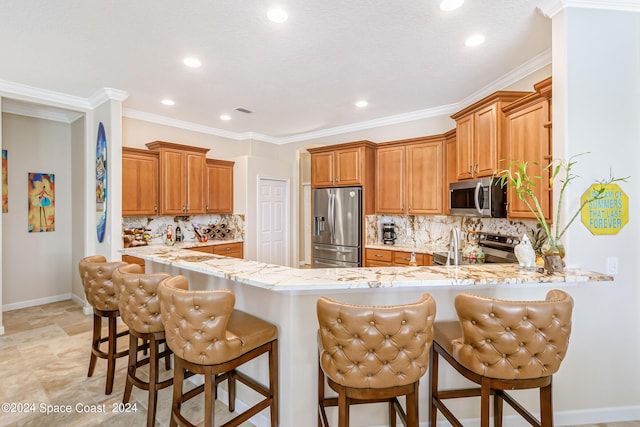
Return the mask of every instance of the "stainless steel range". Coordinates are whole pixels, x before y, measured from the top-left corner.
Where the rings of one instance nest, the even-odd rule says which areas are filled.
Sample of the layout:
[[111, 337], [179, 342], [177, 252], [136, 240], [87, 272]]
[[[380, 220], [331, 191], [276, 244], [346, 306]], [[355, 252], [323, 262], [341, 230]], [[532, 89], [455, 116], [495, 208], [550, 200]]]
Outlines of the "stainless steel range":
[[[514, 253], [514, 248], [519, 242], [519, 237], [479, 232], [478, 235], [478, 243], [482, 248], [485, 254], [485, 263], [518, 263]], [[433, 265], [446, 265], [449, 258], [449, 265], [453, 265], [454, 254], [450, 252], [433, 252]], [[469, 263], [463, 260], [462, 253], [458, 252], [459, 265], [465, 265]]]

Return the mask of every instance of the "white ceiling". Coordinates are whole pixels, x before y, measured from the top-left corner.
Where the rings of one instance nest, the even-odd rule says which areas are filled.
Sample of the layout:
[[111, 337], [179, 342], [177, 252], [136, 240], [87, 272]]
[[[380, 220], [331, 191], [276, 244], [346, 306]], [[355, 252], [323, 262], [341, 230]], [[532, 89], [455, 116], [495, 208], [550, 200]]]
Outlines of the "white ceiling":
[[[271, 1], [251, 0], [133, 0], [88, 1], [76, 0], [3, 0], [0, 4], [0, 83], [15, 83], [88, 100], [103, 88], [114, 88], [129, 93], [124, 103], [125, 115], [143, 118], [160, 116], [235, 135], [246, 135], [273, 142], [284, 142], [306, 135], [351, 127], [369, 121], [391, 120], [395, 117], [419, 117], [457, 108], [472, 95], [492, 88], [506, 76], [534, 71], [550, 61], [551, 21], [535, 9], [540, 0], [467, 0], [461, 8], [450, 13], [439, 10], [439, 0], [277, 0]], [[289, 20], [281, 25], [266, 20], [267, 9], [276, 4], [288, 9]], [[478, 31], [484, 34], [487, 42], [476, 48], [464, 47], [464, 38]], [[181, 61], [190, 55], [199, 57], [203, 65], [197, 69], [186, 68]], [[353, 102], [366, 98], [370, 106], [359, 110]], [[175, 100], [175, 107], [166, 107], [159, 102], [166, 97]], [[233, 117], [227, 123], [218, 118], [223, 112]], [[236, 107], [248, 108], [253, 114], [237, 113]]]

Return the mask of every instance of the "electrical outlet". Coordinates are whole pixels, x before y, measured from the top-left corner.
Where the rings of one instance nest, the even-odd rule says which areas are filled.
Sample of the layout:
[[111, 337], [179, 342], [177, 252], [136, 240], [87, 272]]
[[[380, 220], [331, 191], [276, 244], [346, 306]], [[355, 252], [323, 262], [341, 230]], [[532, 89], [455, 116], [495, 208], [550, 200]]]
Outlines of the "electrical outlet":
[[406, 234], [407, 236], [411, 236], [412, 234], [412, 229], [409, 227], [407, 227], [406, 230]]
[[618, 258], [616, 257], [607, 257], [606, 261], [607, 263], [607, 274], [613, 275], [617, 275], [618, 273]]

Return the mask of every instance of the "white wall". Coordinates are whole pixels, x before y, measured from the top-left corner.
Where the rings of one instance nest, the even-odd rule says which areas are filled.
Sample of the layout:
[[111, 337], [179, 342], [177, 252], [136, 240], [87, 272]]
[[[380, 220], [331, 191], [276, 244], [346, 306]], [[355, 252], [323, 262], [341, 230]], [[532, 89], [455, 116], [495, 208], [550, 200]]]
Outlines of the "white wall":
[[640, 232], [637, 203], [640, 196], [640, 146], [640, 13], [568, 8], [553, 17], [553, 121], [554, 155], [564, 157], [586, 152], [593, 153], [581, 157], [576, 171], [582, 178], [567, 192], [573, 208], [582, 194], [593, 181], [608, 177], [610, 169], [618, 176], [631, 175], [630, 181], [619, 185], [629, 197], [629, 223], [615, 236], [594, 236], [579, 222], [570, 228], [566, 240], [568, 263], [597, 271], [606, 271], [606, 257], [617, 257], [619, 270], [614, 283], [591, 286], [579, 286], [573, 293], [575, 300], [574, 328], [568, 354], [555, 385], [556, 410], [581, 411], [594, 414], [589, 422], [614, 421], [613, 416], [627, 417], [622, 419], [640, 419], [640, 365], [636, 362], [640, 356], [640, 287], [638, 236]]
[[[40, 300], [50, 301], [58, 298], [69, 299], [73, 271], [69, 262], [71, 255], [71, 209], [72, 191], [70, 125], [63, 123], [4, 113], [2, 119], [3, 146], [8, 152], [9, 212], [2, 215], [3, 238], [2, 283], [2, 303], [5, 310], [19, 307], [27, 301]], [[55, 173], [55, 232], [28, 233], [27, 228], [27, 181], [29, 172]]]

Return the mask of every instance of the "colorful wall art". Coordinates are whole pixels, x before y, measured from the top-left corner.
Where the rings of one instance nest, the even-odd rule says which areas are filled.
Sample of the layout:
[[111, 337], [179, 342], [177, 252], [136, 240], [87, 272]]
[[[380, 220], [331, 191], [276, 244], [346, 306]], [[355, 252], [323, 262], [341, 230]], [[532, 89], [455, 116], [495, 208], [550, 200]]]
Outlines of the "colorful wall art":
[[98, 242], [103, 242], [106, 226], [107, 212], [106, 208], [107, 202], [107, 144], [105, 131], [103, 123], [100, 121], [98, 130], [96, 146], [96, 209], [97, 231], [97, 236]]
[[28, 230], [30, 233], [55, 231], [55, 183], [54, 174], [36, 173], [28, 173]]
[[8, 173], [7, 150], [2, 150], [2, 212], [7, 214], [8, 210]]

